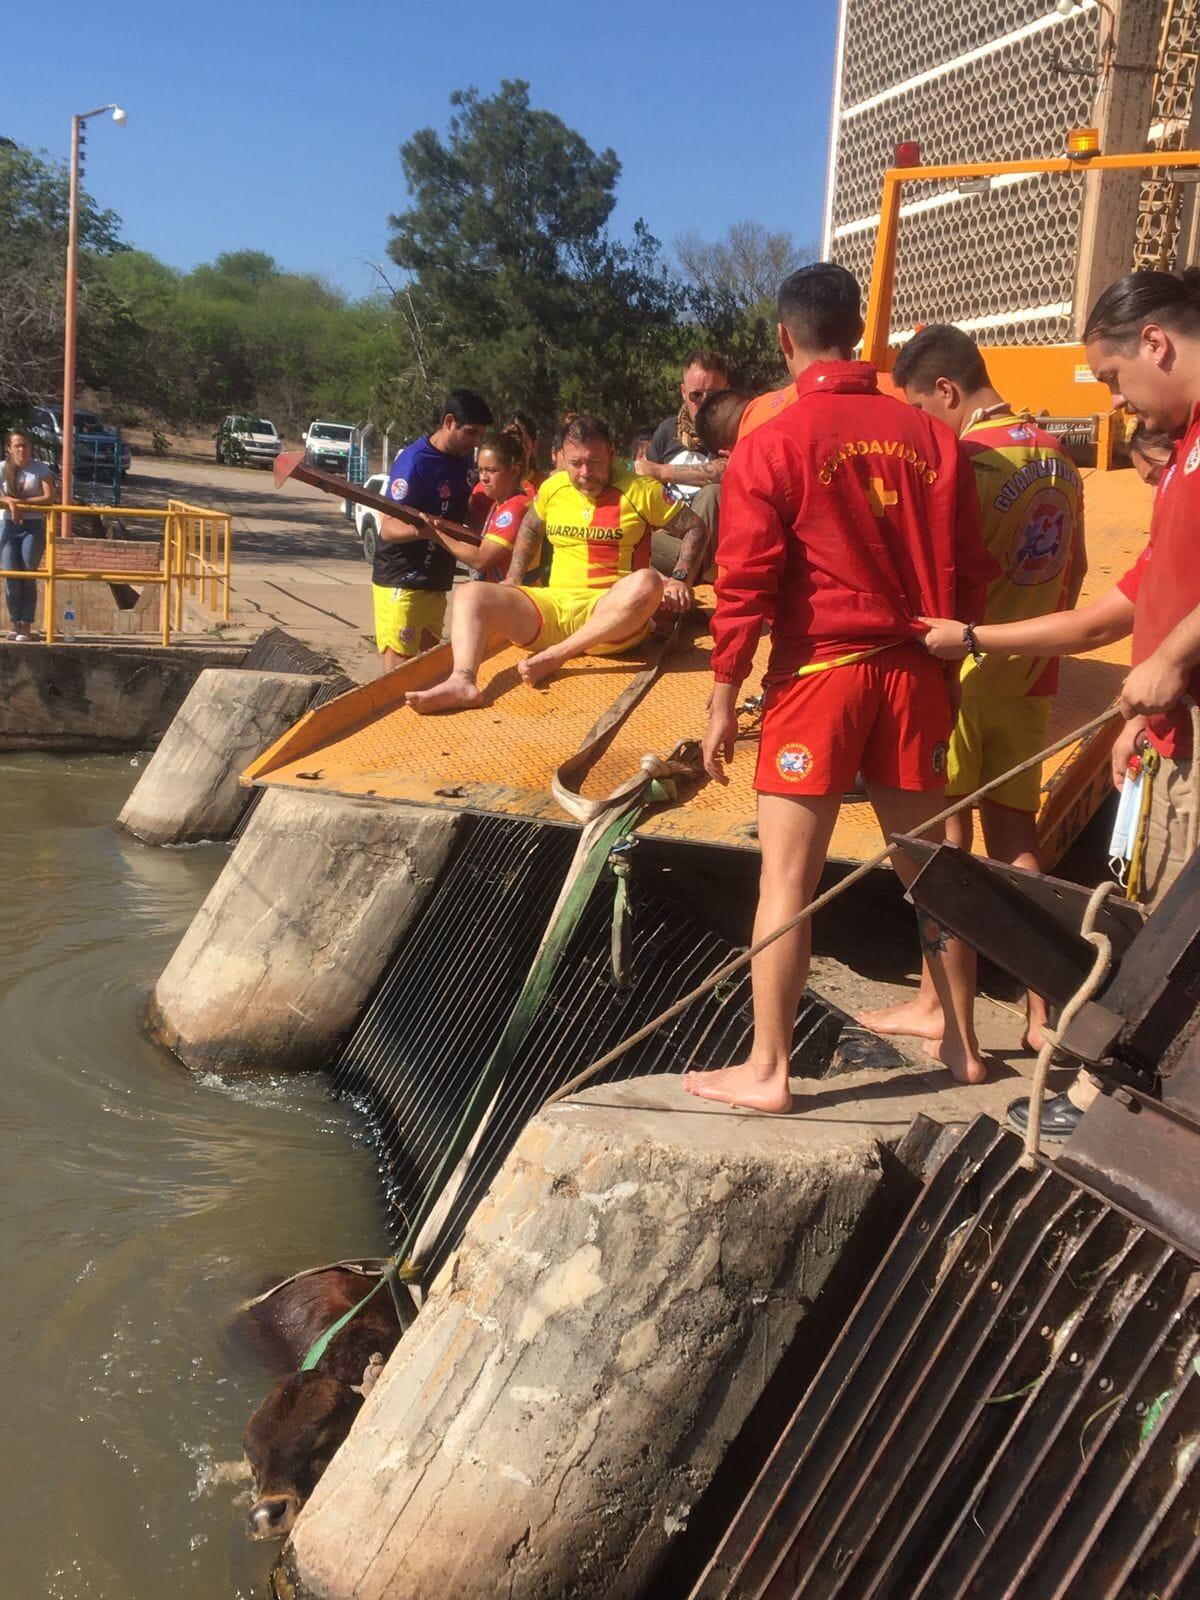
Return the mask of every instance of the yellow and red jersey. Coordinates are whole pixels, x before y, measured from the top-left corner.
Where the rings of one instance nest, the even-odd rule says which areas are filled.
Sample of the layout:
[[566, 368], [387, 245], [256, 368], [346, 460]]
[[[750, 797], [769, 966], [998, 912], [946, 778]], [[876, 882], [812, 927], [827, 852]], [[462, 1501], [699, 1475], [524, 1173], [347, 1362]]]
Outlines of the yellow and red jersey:
[[616, 468], [609, 486], [594, 499], [576, 488], [565, 471], [553, 474], [540, 486], [533, 506], [546, 530], [552, 556], [548, 588], [562, 590], [608, 589], [622, 577], [649, 566], [652, 530], [669, 526], [682, 509], [682, 502], [668, 499], [661, 484], [650, 478], [640, 477]]
[[[984, 541], [1001, 572], [989, 587], [983, 620], [990, 624], [1027, 620], [1063, 610], [1067, 604], [1074, 553], [1081, 548], [1083, 533], [1083, 487], [1078, 471], [1058, 441], [1028, 417], [1007, 410], [981, 419], [965, 428], [960, 440], [975, 475]], [[989, 653], [979, 665], [968, 658], [963, 667], [963, 686], [975, 695], [1054, 695], [1058, 686], [1058, 658], [1031, 658]]]

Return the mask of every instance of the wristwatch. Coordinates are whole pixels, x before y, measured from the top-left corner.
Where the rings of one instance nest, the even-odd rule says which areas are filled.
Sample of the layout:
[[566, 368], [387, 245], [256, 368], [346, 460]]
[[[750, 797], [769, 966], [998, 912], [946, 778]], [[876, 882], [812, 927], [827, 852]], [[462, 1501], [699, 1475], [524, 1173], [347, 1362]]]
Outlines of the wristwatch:
[[982, 663], [985, 654], [980, 648], [975, 635], [975, 628], [973, 623], [968, 623], [964, 626], [963, 635], [963, 641], [967, 646], [970, 654], [976, 666]]
[[676, 568], [670, 575], [671, 579], [677, 581], [687, 583], [689, 578], [688, 569]]

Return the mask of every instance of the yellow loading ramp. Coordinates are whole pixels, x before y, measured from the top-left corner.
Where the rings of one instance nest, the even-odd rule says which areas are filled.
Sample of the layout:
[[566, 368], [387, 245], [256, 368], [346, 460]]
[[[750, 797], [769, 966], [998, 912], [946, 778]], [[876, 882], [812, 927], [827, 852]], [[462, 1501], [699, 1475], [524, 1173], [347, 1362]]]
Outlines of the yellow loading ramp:
[[[629, 658], [581, 658], [538, 690], [523, 685], [515, 669], [524, 652], [507, 646], [493, 650], [480, 672], [483, 706], [451, 715], [419, 716], [399, 703], [405, 691], [439, 680], [449, 668], [449, 649], [445, 644], [399, 669], [308, 713], [244, 773], [244, 782], [390, 799], [434, 807], [523, 816], [574, 826], [550, 792], [553, 773], [589, 742], [594, 730], [624, 696], [610, 735], [573, 787], [601, 799], [633, 776], [647, 753], [666, 758], [684, 741], [701, 737], [705, 726], [711, 644], [706, 614], [669, 645], [656, 678], [647, 668], [657, 644]], [[679, 802], [655, 810], [638, 830], [644, 836], [754, 850], [754, 718], [748, 718], [727, 788], [710, 782], [681, 784]], [[1089, 569], [1081, 604], [1109, 589], [1143, 548], [1150, 495], [1132, 471], [1087, 475]], [[1047, 866], [1059, 858], [1107, 793], [1113, 728], [1047, 762], [1040, 828]], [[1082, 658], [1064, 661], [1049, 734], [1052, 741], [1098, 714], [1116, 695], [1129, 658], [1125, 641]], [[833, 859], [854, 864], [878, 851], [880, 834], [866, 803], [846, 803], [830, 850]], [[764, 639], [746, 692], [755, 689], [767, 661]], [[712, 612], [713, 592], [701, 589], [696, 596], [701, 612]]]

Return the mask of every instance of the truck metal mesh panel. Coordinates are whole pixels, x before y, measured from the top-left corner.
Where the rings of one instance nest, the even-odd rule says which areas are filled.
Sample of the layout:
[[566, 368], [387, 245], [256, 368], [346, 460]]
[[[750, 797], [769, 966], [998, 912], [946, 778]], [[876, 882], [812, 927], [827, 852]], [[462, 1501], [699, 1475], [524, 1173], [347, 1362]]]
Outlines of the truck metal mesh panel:
[[[1194, 114], [1200, 44], [1200, 0], [1167, 0], [1160, 51], [1160, 65], [1153, 84], [1151, 116], [1151, 148], [1167, 150], [1187, 149]], [[1133, 270], [1170, 270], [1177, 262], [1183, 190], [1165, 169], [1153, 169], [1142, 182], [1135, 228]]]
[[[378, 1135], [381, 1161], [398, 1229], [405, 1225], [426, 1191], [478, 1078], [521, 990], [575, 848], [575, 831], [490, 816], [477, 821], [398, 955], [333, 1071], [334, 1090], [363, 1102]], [[529, 1118], [557, 1087], [699, 982], [735, 950], [667, 889], [672, 874], [635, 866], [632, 884], [633, 926], [630, 987], [617, 988], [609, 969], [614, 884], [607, 875], [599, 884], [525, 1043], [520, 1072], [502, 1088], [487, 1131], [471, 1159], [467, 1181], [441, 1229], [431, 1260], [435, 1269], [457, 1244], [465, 1222]], [[602, 1082], [641, 1074], [728, 1063], [748, 1045], [751, 1028], [749, 978], [743, 973], [629, 1053]], [[829, 1064], [843, 1019], [813, 997], [801, 1007], [793, 1056], [798, 1069], [815, 1076]]]
[[721, 1542], [691, 1600], [998, 1600], [1177, 1600], [1200, 1593], [1200, 1272], [1195, 1261], [1101, 1196], [1042, 1161], [1033, 1172], [1021, 1168], [1019, 1141], [982, 1117], [953, 1146], [933, 1175]]
[[[1093, 7], [1063, 19], [1043, 0], [931, 0], [920, 7], [919, 27], [907, 0], [846, 0], [841, 84], [838, 88], [828, 252], [866, 283], [870, 272], [883, 173], [899, 140], [918, 139], [924, 164], [1003, 160], [1062, 154], [1070, 127], [1090, 122], [1095, 85], [1087, 72], [1063, 72], [1056, 63], [1090, 70], [1096, 62], [1098, 12]], [[1082, 191], [1075, 175], [1046, 175], [993, 186], [988, 194], [959, 196], [953, 184], [924, 184], [905, 200], [920, 207], [902, 218], [892, 321], [899, 333], [935, 319], [976, 326], [996, 343], [1064, 342], [1070, 338], [1073, 280]]]

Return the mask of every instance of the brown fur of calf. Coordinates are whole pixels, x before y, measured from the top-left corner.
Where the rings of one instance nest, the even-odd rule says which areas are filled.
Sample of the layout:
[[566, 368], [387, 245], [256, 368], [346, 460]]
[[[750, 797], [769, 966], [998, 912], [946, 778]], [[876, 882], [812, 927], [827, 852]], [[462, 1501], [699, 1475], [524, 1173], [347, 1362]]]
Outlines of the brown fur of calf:
[[240, 1312], [231, 1331], [279, 1371], [288, 1373], [250, 1417], [242, 1445], [254, 1475], [256, 1498], [246, 1521], [251, 1538], [284, 1538], [331, 1458], [345, 1438], [362, 1403], [362, 1383], [373, 1354], [390, 1355], [402, 1332], [389, 1292], [383, 1287], [331, 1342], [311, 1372], [296, 1371], [316, 1340], [371, 1289], [371, 1278], [333, 1266], [298, 1278]]

